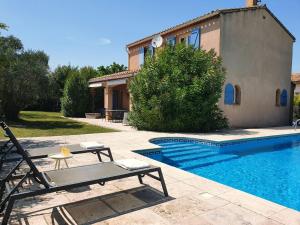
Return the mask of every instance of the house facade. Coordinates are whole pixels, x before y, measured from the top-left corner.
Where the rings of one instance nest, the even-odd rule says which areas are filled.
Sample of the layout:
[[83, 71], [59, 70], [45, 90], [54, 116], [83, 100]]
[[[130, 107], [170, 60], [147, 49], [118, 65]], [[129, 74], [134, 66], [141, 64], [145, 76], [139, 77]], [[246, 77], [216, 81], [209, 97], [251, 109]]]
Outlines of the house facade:
[[130, 110], [130, 95], [127, 86], [131, 78], [136, 75], [143, 64], [145, 55], [148, 52], [155, 55], [155, 50], [151, 45], [151, 40], [158, 34], [164, 39], [164, 43], [175, 44], [182, 43], [206, 50], [214, 49], [218, 56], [222, 57], [223, 65], [227, 72], [222, 97], [219, 101], [219, 106], [229, 121], [230, 127], [259, 127], [288, 125], [290, 118], [290, 102], [292, 98], [291, 80], [292, 56], [294, 37], [266, 6], [258, 6], [256, 0], [246, 0], [247, 7], [241, 8], [218, 10], [170, 28], [127, 45], [128, 59], [128, 71], [97, 78], [90, 80], [90, 88], [104, 87], [104, 108], [109, 109], [121, 109]]

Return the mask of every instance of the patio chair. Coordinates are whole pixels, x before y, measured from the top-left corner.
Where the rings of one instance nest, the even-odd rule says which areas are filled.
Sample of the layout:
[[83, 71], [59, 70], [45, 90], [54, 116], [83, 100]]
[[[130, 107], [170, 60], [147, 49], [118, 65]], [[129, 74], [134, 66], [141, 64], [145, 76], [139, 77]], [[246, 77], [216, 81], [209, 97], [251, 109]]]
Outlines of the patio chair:
[[[5, 212], [2, 222], [3, 225], [8, 224], [9, 220], [15, 201], [22, 199], [65, 190], [96, 184], [104, 186], [106, 182], [131, 177], [137, 176], [140, 183], [143, 184], [142, 178], [146, 175], [156, 180], [160, 181], [164, 194], [167, 198], [168, 194], [162, 172], [160, 167], [152, 166], [143, 169], [131, 170], [124, 169], [113, 162], [104, 162], [91, 165], [68, 168], [61, 170], [55, 170], [43, 172], [39, 171], [31, 159], [27, 151], [23, 149], [23, 148], [8, 127], [4, 122], [0, 122], [0, 126], [5, 130], [14, 146], [15, 146], [18, 152], [22, 154], [22, 158], [18, 164], [12, 169], [8, 177], [0, 182], [7, 184], [15, 175], [15, 172], [23, 162], [27, 164], [30, 170], [25, 174], [19, 177], [20, 181], [11, 188], [9, 185], [3, 185], [0, 187], [6, 187], [6, 196], [2, 195], [3, 191], [2, 189], [1, 196], [0, 210]], [[24, 192], [20, 190], [28, 178], [33, 178], [40, 184], [36, 190], [29, 189]], [[158, 176], [157, 176], [152, 173], [158, 173]]]
[[105, 108], [101, 108], [99, 111], [100, 114], [100, 118], [105, 119]]
[[123, 117], [123, 119], [122, 124], [125, 125], [129, 125], [128, 116], [128, 112], [124, 112]]

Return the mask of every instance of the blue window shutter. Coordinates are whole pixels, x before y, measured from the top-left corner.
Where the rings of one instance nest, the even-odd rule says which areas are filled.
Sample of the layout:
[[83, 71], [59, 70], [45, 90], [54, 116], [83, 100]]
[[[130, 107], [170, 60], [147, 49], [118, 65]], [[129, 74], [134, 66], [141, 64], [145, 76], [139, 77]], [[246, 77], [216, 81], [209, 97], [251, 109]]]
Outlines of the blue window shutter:
[[225, 87], [224, 102], [224, 104], [229, 105], [233, 105], [234, 103], [234, 88], [232, 84], [228, 83]]
[[288, 94], [287, 96], [287, 91], [284, 89], [281, 94], [280, 99], [280, 105], [283, 106], [287, 106], [287, 100]]
[[171, 46], [175, 46], [176, 42], [176, 37], [174, 36], [169, 37], [167, 39], [167, 43], [171, 45]]
[[139, 50], [139, 62], [140, 66], [144, 64], [144, 47], [141, 47]]
[[200, 46], [200, 33], [201, 31], [199, 27], [195, 28], [194, 28], [191, 33], [188, 37], [188, 45], [192, 46], [196, 49], [198, 49]]
[[201, 46], [200, 47], [201, 41], [201, 28], [198, 28], [198, 36], [195, 46], [195, 48], [199, 49]]

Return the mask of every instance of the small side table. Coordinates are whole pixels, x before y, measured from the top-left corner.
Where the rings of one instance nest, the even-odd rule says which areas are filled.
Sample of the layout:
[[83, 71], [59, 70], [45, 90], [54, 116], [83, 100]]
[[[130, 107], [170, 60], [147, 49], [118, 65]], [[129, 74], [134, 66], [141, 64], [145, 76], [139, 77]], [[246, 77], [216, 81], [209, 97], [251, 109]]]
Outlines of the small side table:
[[67, 168], [69, 168], [67, 161], [67, 159], [69, 159], [73, 157], [73, 155], [71, 154], [67, 155], [67, 156], [60, 153], [52, 155], [51, 155], [48, 157], [55, 160], [55, 169], [59, 170], [60, 168], [61, 170], [61, 160], [63, 160]]

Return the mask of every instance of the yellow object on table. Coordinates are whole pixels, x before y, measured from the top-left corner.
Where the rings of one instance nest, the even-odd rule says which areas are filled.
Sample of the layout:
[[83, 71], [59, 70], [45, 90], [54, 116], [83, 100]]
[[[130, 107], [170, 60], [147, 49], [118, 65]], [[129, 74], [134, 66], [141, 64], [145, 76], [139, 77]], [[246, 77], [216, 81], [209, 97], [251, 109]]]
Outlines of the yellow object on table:
[[70, 149], [65, 147], [61, 147], [60, 150], [62, 155], [67, 156], [71, 155], [71, 153]]
[[67, 159], [69, 159], [73, 157], [73, 155], [71, 153], [70, 149], [69, 149], [65, 147], [61, 147], [60, 149], [60, 153], [55, 154], [51, 155], [49, 155], [50, 158], [55, 160], [55, 169], [61, 169], [61, 160], [63, 160], [64, 161], [67, 168], [69, 168], [67, 161]]

